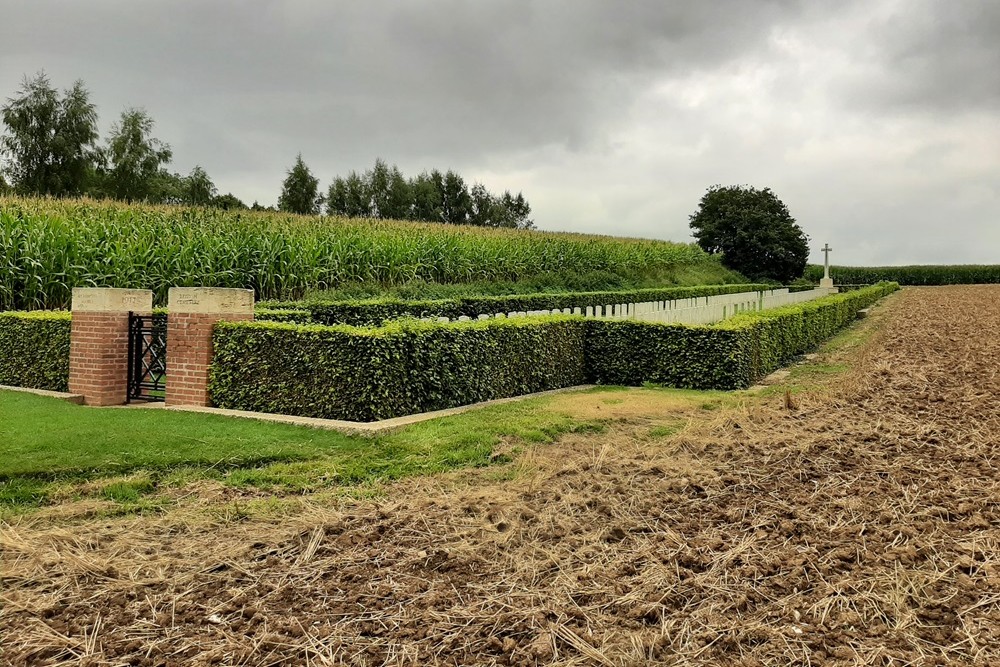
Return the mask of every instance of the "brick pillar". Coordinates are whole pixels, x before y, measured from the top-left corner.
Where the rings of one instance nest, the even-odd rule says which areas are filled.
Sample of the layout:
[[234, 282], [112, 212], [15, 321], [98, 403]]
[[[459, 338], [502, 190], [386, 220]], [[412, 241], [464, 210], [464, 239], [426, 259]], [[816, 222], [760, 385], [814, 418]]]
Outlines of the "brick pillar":
[[152, 312], [152, 291], [110, 288], [73, 288], [72, 293], [72, 310], [69, 391], [83, 396], [85, 404], [98, 406], [119, 405], [126, 402], [128, 358], [128, 312], [147, 315]]
[[169, 289], [168, 300], [167, 366], [166, 405], [184, 405], [209, 406], [208, 379], [212, 355], [212, 334], [215, 323], [222, 321], [253, 320], [254, 303], [253, 291], [245, 289], [212, 288], [184, 288], [178, 287]]

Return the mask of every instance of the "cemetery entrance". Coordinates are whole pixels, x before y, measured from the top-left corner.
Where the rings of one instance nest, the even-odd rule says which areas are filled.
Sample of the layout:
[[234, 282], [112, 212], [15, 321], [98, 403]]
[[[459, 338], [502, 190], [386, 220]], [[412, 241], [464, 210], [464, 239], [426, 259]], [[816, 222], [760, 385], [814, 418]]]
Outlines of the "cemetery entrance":
[[129, 312], [128, 374], [127, 402], [142, 401], [164, 401], [166, 384], [167, 314], [139, 315]]

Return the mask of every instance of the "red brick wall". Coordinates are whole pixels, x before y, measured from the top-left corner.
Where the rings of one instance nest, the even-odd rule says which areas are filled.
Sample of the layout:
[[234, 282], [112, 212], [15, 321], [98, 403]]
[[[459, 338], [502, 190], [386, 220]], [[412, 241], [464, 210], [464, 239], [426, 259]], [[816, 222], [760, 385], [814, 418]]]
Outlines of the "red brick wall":
[[69, 392], [83, 395], [85, 404], [101, 406], [122, 404], [126, 402], [128, 353], [128, 314], [110, 312], [73, 312], [71, 330]]
[[253, 314], [239, 315], [232, 314], [178, 313], [171, 312], [168, 316], [166, 405], [187, 405], [210, 406], [207, 386], [212, 354], [212, 334], [215, 323], [221, 321], [253, 320]]

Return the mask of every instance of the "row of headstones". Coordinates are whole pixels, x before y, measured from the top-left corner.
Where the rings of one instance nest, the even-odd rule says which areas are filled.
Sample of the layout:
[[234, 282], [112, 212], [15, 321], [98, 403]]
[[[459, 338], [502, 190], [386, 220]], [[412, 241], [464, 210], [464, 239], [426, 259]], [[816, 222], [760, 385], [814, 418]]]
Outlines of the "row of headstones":
[[[827, 294], [829, 290], [815, 290], [790, 294], [786, 288], [759, 292], [749, 292], [674, 300], [615, 304], [594, 307], [514, 311], [506, 313], [481, 314], [476, 317], [460, 316], [454, 320], [464, 322], [478, 320], [564, 314], [580, 315], [591, 318], [637, 319], [676, 323], [701, 324], [715, 322], [740, 313], [796, 303]], [[425, 321], [451, 322], [451, 318], [442, 316], [437, 318], [421, 318]]]

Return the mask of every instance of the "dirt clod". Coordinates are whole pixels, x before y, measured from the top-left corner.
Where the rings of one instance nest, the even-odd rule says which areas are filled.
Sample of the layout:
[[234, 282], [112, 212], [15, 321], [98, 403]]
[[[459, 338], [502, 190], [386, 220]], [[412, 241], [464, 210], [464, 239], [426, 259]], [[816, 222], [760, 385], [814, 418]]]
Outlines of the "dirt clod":
[[[863, 321], [879, 333], [848, 360], [855, 367], [828, 392], [796, 394], [794, 412], [774, 398], [712, 412], [670, 438], [645, 438], [652, 418], [677, 417], [633, 408], [625, 392], [614, 407], [623, 419], [605, 433], [572, 434], [555, 445], [531, 449], [529, 473], [501, 482], [487, 469], [399, 483], [383, 500], [314, 504], [299, 515], [272, 521], [200, 522], [173, 515], [60, 525], [33, 523], [0, 526], [0, 662], [11, 665], [83, 664], [456, 665], [1000, 665], [1000, 342], [1000, 286], [906, 289]], [[587, 412], [602, 407], [588, 394]]]

